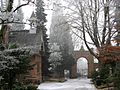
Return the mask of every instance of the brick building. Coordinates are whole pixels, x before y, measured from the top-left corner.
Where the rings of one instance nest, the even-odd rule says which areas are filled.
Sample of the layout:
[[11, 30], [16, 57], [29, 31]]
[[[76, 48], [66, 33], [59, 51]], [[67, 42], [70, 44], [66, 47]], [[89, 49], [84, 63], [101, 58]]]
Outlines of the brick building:
[[30, 18], [31, 27], [30, 30], [10, 30], [9, 33], [8, 40], [6, 39], [8, 42], [9, 43], [13, 43], [18, 44], [16, 45], [22, 48], [25, 48], [30, 49], [30, 53], [31, 55], [30, 60], [32, 61], [29, 63], [35, 66], [31, 69], [33, 70], [28, 71], [30, 72], [26, 74], [23, 81], [25, 82], [32, 83], [37, 83], [42, 81], [42, 73], [41, 69], [42, 65], [41, 61], [42, 63], [42, 58], [40, 57], [42, 57], [40, 53], [41, 51], [41, 47], [42, 43], [41, 39], [41, 35], [39, 31], [36, 31], [36, 26], [35, 26], [36, 24], [34, 23], [35, 19], [35, 15], [34, 12], [33, 12]]

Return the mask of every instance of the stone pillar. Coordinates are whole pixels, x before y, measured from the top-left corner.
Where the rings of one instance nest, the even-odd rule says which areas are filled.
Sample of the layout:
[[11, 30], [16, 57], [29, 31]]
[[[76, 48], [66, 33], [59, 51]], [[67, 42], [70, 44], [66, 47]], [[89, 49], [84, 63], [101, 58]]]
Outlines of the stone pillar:
[[72, 67], [71, 74], [71, 78], [76, 78], [77, 76], [77, 64], [74, 64]]
[[94, 71], [94, 60], [92, 54], [89, 58], [88, 63], [88, 77], [89, 79], [92, 75]]

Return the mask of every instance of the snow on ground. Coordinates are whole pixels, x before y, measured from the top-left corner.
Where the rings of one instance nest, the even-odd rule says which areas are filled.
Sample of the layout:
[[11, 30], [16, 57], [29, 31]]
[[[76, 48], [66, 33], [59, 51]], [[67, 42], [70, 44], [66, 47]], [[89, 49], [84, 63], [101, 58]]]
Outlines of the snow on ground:
[[49, 82], [43, 83], [38, 86], [38, 90], [97, 90], [93, 84], [91, 84], [90, 79], [70, 79], [67, 81], [62, 83], [56, 82]]

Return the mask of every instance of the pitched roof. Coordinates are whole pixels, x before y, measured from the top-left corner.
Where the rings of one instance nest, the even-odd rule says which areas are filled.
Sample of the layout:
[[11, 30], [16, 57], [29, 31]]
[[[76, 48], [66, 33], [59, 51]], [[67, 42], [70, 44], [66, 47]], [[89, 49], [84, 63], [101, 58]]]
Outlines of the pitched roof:
[[34, 10], [31, 15], [30, 19], [35, 18], [36, 18], [36, 16], [34, 12]]

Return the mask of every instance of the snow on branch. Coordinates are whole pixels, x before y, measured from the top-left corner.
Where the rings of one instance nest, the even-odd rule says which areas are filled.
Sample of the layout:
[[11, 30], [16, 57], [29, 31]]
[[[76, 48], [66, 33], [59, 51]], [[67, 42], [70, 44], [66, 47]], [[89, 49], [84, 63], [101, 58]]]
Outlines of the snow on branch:
[[[21, 23], [16, 21], [18, 20], [15, 20], [14, 15], [14, 14], [18, 9], [22, 7], [30, 4], [31, 3], [35, 3], [31, 0], [24, 0], [27, 2], [25, 3], [20, 5], [14, 9], [8, 10], [7, 11], [8, 7], [11, 7], [9, 6], [5, 6], [5, 5], [2, 7], [1, 5], [0, 14], [0, 24], [4, 24], [13, 23]], [[3, 12], [2, 8], [3, 8], [5, 7], [5, 10]], [[7, 3], [6, 1], [5, 3]], [[14, 1], [15, 0], [13, 0], [13, 1]], [[8, 3], [8, 5], [9, 5], [9, 4]], [[12, 4], [11, 3], [11, 5], [12, 5]], [[24, 23], [23, 22], [23, 24], [24, 24]], [[25, 24], [26, 24], [26, 23], [25, 22]]]

